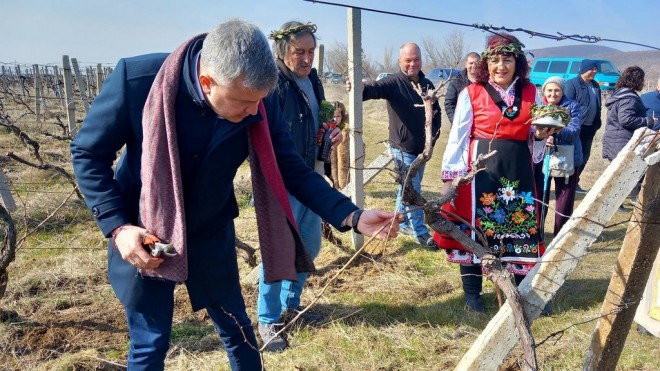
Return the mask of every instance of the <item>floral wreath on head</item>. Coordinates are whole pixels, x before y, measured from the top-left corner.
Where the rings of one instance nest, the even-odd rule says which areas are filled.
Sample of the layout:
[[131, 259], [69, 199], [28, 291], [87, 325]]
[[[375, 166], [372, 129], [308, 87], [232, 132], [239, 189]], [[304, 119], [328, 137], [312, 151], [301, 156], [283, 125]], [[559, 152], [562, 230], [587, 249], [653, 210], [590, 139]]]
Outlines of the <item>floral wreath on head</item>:
[[273, 30], [268, 36], [269, 39], [274, 40], [279, 40], [302, 31], [308, 31], [313, 34], [317, 31], [317, 27], [314, 23], [308, 22], [309, 23], [294, 26], [284, 29], [277, 30]]
[[512, 41], [510, 43], [489, 48], [485, 50], [481, 53], [481, 57], [487, 59], [495, 55], [504, 54], [512, 54], [516, 56], [524, 55], [522, 48], [526, 46], [521, 43]]

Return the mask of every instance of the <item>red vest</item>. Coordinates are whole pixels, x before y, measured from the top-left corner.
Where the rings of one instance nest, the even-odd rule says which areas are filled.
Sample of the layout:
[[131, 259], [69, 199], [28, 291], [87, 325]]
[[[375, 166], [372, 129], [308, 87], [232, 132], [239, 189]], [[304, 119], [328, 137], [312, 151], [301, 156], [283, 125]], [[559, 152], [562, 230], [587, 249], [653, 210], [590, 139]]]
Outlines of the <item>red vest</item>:
[[[484, 87], [480, 84], [472, 84], [467, 87], [471, 102], [474, 116], [474, 121], [471, 134], [472, 138], [487, 139], [493, 138], [500, 139], [527, 140], [529, 133], [531, 122], [531, 105], [535, 102], [536, 92], [536, 87], [532, 84], [525, 84], [523, 88], [520, 113], [517, 117], [511, 120], [503, 116], [501, 109], [493, 101]], [[499, 120], [499, 125], [496, 125]]]

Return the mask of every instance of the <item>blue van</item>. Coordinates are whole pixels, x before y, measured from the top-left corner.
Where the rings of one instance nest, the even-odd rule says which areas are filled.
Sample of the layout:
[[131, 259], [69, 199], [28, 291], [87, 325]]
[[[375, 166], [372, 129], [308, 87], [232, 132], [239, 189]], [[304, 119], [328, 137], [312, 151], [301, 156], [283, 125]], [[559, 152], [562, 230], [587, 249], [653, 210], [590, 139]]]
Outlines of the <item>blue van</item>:
[[[530, 79], [532, 83], [538, 87], [542, 86], [546, 79], [552, 76], [559, 76], [567, 80], [578, 76], [581, 63], [584, 58], [540, 58], [535, 61], [530, 74]], [[620, 72], [611, 61], [607, 60], [592, 59], [597, 63], [599, 72], [595, 75], [595, 81], [599, 83], [601, 90], [605, 91], [614, 89], [615, 84], [620, 76]]]

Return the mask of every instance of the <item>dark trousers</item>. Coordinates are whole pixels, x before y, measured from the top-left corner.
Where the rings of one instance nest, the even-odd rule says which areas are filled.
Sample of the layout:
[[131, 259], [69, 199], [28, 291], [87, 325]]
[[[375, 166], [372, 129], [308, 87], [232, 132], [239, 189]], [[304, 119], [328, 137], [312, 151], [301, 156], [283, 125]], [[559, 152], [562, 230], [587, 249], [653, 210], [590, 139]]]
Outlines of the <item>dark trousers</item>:
[[[554, 234], [556, 235], [562, 227], [568, 220], [573, 211], [576, 192], [576, 188], [578, 181], [578, 176], [576, 172], [566, 180], [566, 178], [553, 178], [549, 179], [548, 189], [543, 192], [544, 182], [544, 175], [542, 171], [543, 162], [535, 165], [534, 175], [536, 188], [537, 197], [541, 197], [541, 200], [547, 204], [550, 198], [550, 182], [554, 179], [555, 195], [556, 200], [555, 211]], [[543, 211], [542, 220], [547, 216], [548, 210], [548, 206], [541, 206]], [[541, 226], [542, 236], [544, 231], [544, 226]]]
[[471, 295], [476, 296], [480, 296], [482, 289], [482, 269], [480, 265], [473, 264], [471, 265], [466, 265], [460, 264], [460, 273], [464, 291], [467, 296]]
[[591, 125], [589, 126], [582, 126], [580, 132], [580, 139], [582, 146], [583, 158], [583, 162], [581, 166], [577, 170], [577, 180], [576, 184], [579, 183], [579, 179], [580, 175], [584, 169], [589, 159], [594, 137], [598, 129]]
[[[163, 285], [170, 286], [168, 305], [162, 306], [149, 315], [125, 307], [130, 341], [128, 359], [128, 370], [163, 370], [165, 358], [168, 350], [171, 335], [174, 304], [174, 283], [167, 281], [163, 281]], [[238, 296], [233, 300], [228, 300], [226, 306], [214, 305], [207, 308], [207, 312], [219, 334], [229, 359], [229, 363], [232, 370], [261, 370], [262, 366], [257, 343], [251, 323], [246, 313], [242, 296]]]

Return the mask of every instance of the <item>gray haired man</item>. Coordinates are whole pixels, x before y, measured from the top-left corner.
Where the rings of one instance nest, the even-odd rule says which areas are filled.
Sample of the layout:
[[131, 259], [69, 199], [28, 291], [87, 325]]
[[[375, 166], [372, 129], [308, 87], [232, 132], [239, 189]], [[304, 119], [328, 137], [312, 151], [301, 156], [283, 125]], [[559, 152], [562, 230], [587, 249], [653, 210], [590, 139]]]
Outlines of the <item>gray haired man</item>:
[[[316, 25], [309, 23], [305, 24], [295, 21], [283, 23], [280, 29], [272, 32], [269, 37], [275, 41], [272, 47], [278, 69], [278, 86], [275, 92], [297, 152], [309, 168], [319, 173], [323, 172], [323, 162], [318, 160], [319, 145], [317, 143], [317, 134], [327, 129], [321, 121], [319, 114], [321, 103], [325, 98], [323, 87], [316, 71], [312, 66], [316, 44]], [[267, 345], [266, 350], [279, 351], [288, 347], [285, 337], [277, 334], [287, 318], [293, 318], [300, 309], [303, 287], [307, 277], [307, 272], [299, 272], [296, 281], [285, 280], [271, 283], [265, 282], [263, 272], [259, 282], [258, 315], [260, 336]], [[313, 260], [318, 255], [321, 247], [321, 217], [302, 203], [296, 196], [288, 194], [295, 221], [300, 230], [305, 248]], [[337, 128], [330, 134], [333, 145], [340, 143], [342, 139], [341, 131]], [[305, 312], [305, 321], [314, 323], [323, 321], [321, 316]]]

